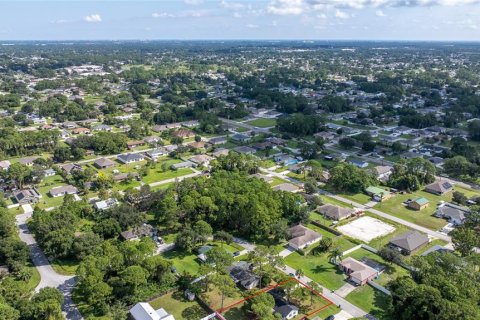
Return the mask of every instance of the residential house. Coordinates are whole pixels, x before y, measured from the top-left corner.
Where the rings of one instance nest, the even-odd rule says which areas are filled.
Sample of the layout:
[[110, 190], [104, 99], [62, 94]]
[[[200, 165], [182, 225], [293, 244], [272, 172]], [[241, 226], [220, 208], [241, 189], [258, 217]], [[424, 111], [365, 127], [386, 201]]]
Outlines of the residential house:
[[195, 141], [190, 143], [189, 142], [189, 147], [193, 148], [194, 149], [201, 149], [205, 147], [205, 142], [203, 141]]
[[137, 235], [136, 235], [132, 232], [127, 230], [120, 233], [120, 238], [125, 241], [135, 241], [140, 240]]
[[132, 172], [128, 173], [121, 173], [113, 176], [113, 180], [116, 182], [120, 182], [126, 180], [130, 178], [136, 179], [138, 182], [140, 179], [140, 177], [138, 173], [136, 172]]
[[32, 157], [27, 157], [19, 159], [18, 163], [28, 166], [32, 166], [37, 159], [40, 157], [36, 156], [30, 156]]
[[351, 164], [359, 168], [367, 168], [369, 164], [368, 163], [368, 162], [361, 160], [356, 159], [352, 159], [348, 162]]
[[282, 320], [289, 320], [294, 318], [298, 316], [299, 312], [299, 308], [295, 306], [290, 304], [285, 304], [278, 306], [276, 305], [274, 308], [274, 313], [276, 313], [280, 314]]
[[193, 162], [189, 161], [183, 161], [185, 162], [176, 163], [171, 165], [171, 168], [175, 170], [176, 169], [186, 168], [190, 168], [195, 167], [195, 164]]
[[235, 152], [243, 154], [252, 154], [256, 152], [256, 150], [250, 147], [246, 146], [238, 146], [233, 149]]
[[292, 165], [298, 163], [298, 160], [291, 156], [286, 154], [278, 154], [273, 157], [273, 158], [275, 162], [279, 163], [284, 166]]
[[93, 129], [93, 130], [98, 131], [110, 132], [112, 131], [112, 127], [108, 125], [104, 124], [102, 124], [95, 126]]
[[221, 156], [227, 156], [229, 154], [230, 150], [225, 148], [218, 148], [220, 149], [216, 149], [213, 153], [212, 151], [212, 156], [216, 157], [217, 158]]
[[337, 206], [330, 204], [326, 204], [317, 208], [317, 211], [332, 220], [339, 221], [343, 219], [347, 218], [355, 214], [354, 210], [349, 208], [345, 208]]
[[172, 133], [172, 136], [182, 138], [189, 138], [195, 136], [195, 133], [192, 131], [188, 129], [179, 129]]
[[425, 187], [425, 191], [437, 195], [442, 195], [448, 192], [453, 190], [453, 186], [450, 182], [446, 181], [437, 181], [431, 184], [430, 184]]
[[74, 163], [66, 163], [68, 164], [61, 165], [59, 166], [61, 170], [67, 174], [71, 174], [73, 172], [71, 171], [79, 170], [79, 171], [83, 170], [82, 166], [78, 164]]
[[80, 127], [72, 129], [72, 134], [78, 135], [79, 134], [89, 134], [91, 133], [90, 129], [82, 127]]
[[231, 139], [238, 142], [248, 142], [251, 138], [250, 136], [243, 134], [235, 134], [231, 136]]
[[78, 189], [76, 187], [69, 185], [65, 185], [67, 186], [60, 186], [50, 189], [49, 193], [52, 197], [56, 197], [63, 196], [69, 194], [76, 194], [78, 193]]
[[198, 120], [190, 120], [188, 121], [184, 121], [180, 123], [181, 125], [182, 126], [190, 128], [195, 127], [200, 125], [198, 124], [200, 124]]
[[460, 206], [446, 202], [448, 203], [443, 203], [439, 205], [439, 206], [434, 214], [435, 217], [443, 218], [447, 220], [455, 225], [461, 225], [464, 221], [467, 215], [471, 212], [469, 208]]
[[300, 224], [300, 225], [295, 226], [288, 229], [289, 241], [289, 246], [295, 250], [303, 249], [321, 240], [322, 239], [322, 235]]
[[207, 142], [212, 145], [216, 145], [225, 144], [227, 142], [227, 138], [225, 137], [216, 137], [212, 138]]
[[429, 239], [426, 235], [421, 233], [417, 231], [410, 231], [395, 237], [390, 240], [389, 245], [391, 248], [396, 249], [405, 255], [409, 255], [413, 252], [421, 248], [429, 243]]
[[408, 203], [408, 207], [414, 210], [420, 211], [428, 207], [429, 205], [429, 200], [423, 197], [420, 197], [413, 200]]
[[155, 161], [160, 157], [167, 154], [167, 151], [163, 148], [157, 148], [146, 152], [145, 155], [151, 159]]
[[115, 162], [107, 158], [99, 158], [94, 161], [94, 164], [97, 168], [102, 169], [110, 168], [115, 167]]
[[117, 156], [117, 160], [125, 164], [128, 164], [137, 162], [142, 161], [144, 160], [144, 156], [142, 154], [138, 153], [129, 153], [125, 154], [122, 154]]
[[49, 168], [49, 169], [44, 170], [44, 177], [48, 177], [53, 176], [57, 173], [56, 172], [54, 169]]
[[37, 203], [42, 196], [35, 188], [27, 188], [29, 189], [17, 190], [13, 192], [13, 196], [18, 204], [22, 205], [25, 204], [32, 204]]
[[388, 191], [377, 187], [371, 186], [364, 191], [370, 196], [371, 196], [374, 201], [381, 202], [387, 200], [392, 197], [392, 194]]
[[102, 201], [95, 202], [94, 206], [96, 210], [104, 211], [116, 206], [119, 204], [118, 200], [114, 198], [110, 198], [106, 200], [100, 200]]
[[257, 287], [260, 283], [261, 278], [250, 271], [250, 264], [245, 261], [240, 261], [236, 263], [231, 267], [227, 268], [229, 275], [235, 283], [241, 287], [246, 290], [251, 290]]
[[205, 154], [200, 154], [202, 155], [196, 155], [189, 158], [189, 162], [190, 161], [194, 163], [198, 166], [204, 165], [207, 166], [209, 165], [210, 161], [214, 159], [214, 158], [209, 156]]
[[8, 168], [9, 168], [11, 164], [10, 161], [6, 160], [2, 161], [0, 161], [0, 170], [8, 170]]
[[161, 138], [157, 136], [149, 136], [144, 138], [143, 137], [143, 141], [148, 144], [153, 146], [158, 144], [161, 140]]
[[348, 276], [348, 280], [358, 285], [365, 285], [369, 281], [377, 277], [379, 272], [375, 269], [362, 262], [355, 259], [351, 257], [347, 257], [341, 261], [339, 265], [343, 272], [345, 272]]
[[128, 149], [132, 150], [133, 149], [137, 147], [145, 145], [145, 141], [143, 140], [136, 140], [132, 141], [128, 141], [127, 144]]
[[378, 180], [383, 182], [387, 181], [392, 173], [392, 171], [393, 167], [389, 166], [376, 166], [373, 170], [374, 173], [377, 179]]

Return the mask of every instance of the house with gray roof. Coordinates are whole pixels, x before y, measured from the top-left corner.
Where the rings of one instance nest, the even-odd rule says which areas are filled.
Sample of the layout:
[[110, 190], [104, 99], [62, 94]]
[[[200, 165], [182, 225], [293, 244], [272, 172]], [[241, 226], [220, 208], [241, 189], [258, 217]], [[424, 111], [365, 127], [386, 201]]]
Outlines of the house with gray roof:
[[396, 249], [405, 255], [409, 255], [413, 252], [421, 248], [429, 243], [429, 239], [426, 235], [421, 233], [417, 231], [410, 231], [395, 237], [390, 240], [389, 245], [391, 248]]
[[128, 164], [136, 162], [143, 161], [144, 160], [144, 156], [142, 154], [138, 153], [128, 153], [126, 154], [122, 154], [117, 156], [117, 160], [125, 164]]
[[343, 219], [347, 218], [355, 214], [354, 210], [349, 208], [345, 208], [337, 206], [330, 204], [326, 204], [319, 207], [318, 207], [317, 211], [332, 220], [339, 221]]
[[439, 206], [434, 214], [435, 217], [443, 218], [456, 225], [461, 225], [465, 219], [468, 214], [470, 213], [470, 209], [466, 207], [459, 206], [451, 203], [444, 203], [439, 205]]
[[442, 195], [452, 190], [453, 190], [453, 186], [450, 182], [446, 181], [437, 181], [431, 184], [430, 184], [425, 187], [425, 191], [437, 195]]
[[15, 198], [16, 202], [22, 205], [23, 204], [32, 204], [37, 203], [42, 196], [35, 188], [28, 188], [30, 189], [17, 190], [13, 192], [13, 197]]
[[99, 158], [94, 161], [94, 165], [98, 168], [103, 169], [107, 168], [111, 168], [115, 166], [115, 162], [107, 158]]
[[69, 194], [76, 194], [78, 193], [78, 189], [76, 187], [69, 185], [65, 185], [67, 186], [61, 186], [52, 188], [49, 192], [49, 193], [52, 197], [56, 197], [63, 196]]

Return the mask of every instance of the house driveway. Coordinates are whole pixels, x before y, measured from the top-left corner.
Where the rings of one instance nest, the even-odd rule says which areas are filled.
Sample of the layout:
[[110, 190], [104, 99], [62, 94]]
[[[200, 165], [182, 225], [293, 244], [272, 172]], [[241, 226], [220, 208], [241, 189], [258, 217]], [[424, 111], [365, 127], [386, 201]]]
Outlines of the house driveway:
[[347, 296], [350, 293], [356, 289], [357, 287], [347, 282], [340, 288], [336, 290], [335, 289], [335, 293], [339, 296], [343, 298]]
[[280, 256], [283, 258], [287, 258], [286, 257], [294, 252], [295, 252], [295, 250], [289, 247], [285, 249], [280, 252], [279, 255]]
[[39, 246], [28, 228], [26, 221], [31, 217], [32, 213], [25, 213], [16, 216], [16, 222], [18, 229], [19, 238], [29, 246], [31, 258], [39, 273], [41, 278], [40, 282], [35, 289], [36, 292], [43, 288], [48, 287], [58, 288], [64, 295], [64, 302], [62, 306], [62, 310], [67, 320], [83, 320], [83, 318], [78, 310], [71, 297], [71, 293], [75, 284], [75, 276], [66, 276], [58, 274], [52, 267], [50, 263]]

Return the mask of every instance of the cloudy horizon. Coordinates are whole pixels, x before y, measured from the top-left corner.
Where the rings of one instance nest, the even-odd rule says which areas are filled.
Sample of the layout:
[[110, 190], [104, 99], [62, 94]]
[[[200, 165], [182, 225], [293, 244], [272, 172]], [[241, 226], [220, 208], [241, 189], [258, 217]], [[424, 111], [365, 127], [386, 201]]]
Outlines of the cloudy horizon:
[[391, 40], [480, 41], [480, 0], [263, 0], [259, 1], [245, 0], [180, 0], [160, 1], [146, 0], [134, 1], [124, 0], [82, 1], [0, 0], [0, 40], [263, 40]]

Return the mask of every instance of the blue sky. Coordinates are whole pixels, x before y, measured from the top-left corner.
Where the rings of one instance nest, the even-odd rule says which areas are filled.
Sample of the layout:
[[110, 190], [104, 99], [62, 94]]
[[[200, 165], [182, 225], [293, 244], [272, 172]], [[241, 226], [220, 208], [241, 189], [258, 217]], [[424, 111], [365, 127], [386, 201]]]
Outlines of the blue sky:
[[119, 0], [59, 0], [55, 1], [25, 0], [0, 0], [0, 40], [73, 40], [136, 39], [308, 39], [385, 40], [467, 40], [480, 41], [480, 0], [256, 0], [139, 0], [135, 1]]

